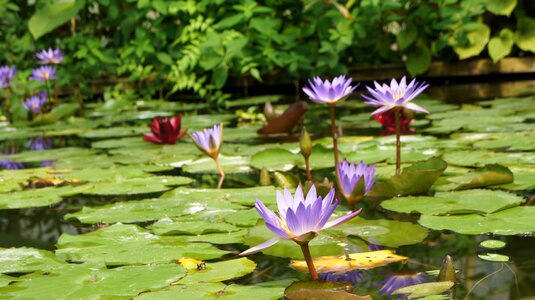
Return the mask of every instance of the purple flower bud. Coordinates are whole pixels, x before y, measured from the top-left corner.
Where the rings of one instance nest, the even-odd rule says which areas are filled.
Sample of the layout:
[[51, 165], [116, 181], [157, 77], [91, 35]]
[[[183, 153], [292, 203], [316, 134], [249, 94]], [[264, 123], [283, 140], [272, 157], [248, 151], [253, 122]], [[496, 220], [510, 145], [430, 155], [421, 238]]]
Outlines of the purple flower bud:
[[222, 145], [223, 131], [223, 124], [219, 124], [211, 128], [205, 129], [196, 132], [191, 135], [193, 141], [197, 147], [199, 149], [207, 155], [215, 159], [216, 159], [219, 154]]
[[48, 48], [49, 49], [44, 49], [36, 54], [36, 56], [39, 60], [38, 64], [59, 64], [64, 60], [64, 56], [61, 50], [60, 49], [56, 49]]
[[40, 94], [32, 96], [32, 97], [26, 99], [22, 104], [22, 105], [27, 111], [31, 111], [35, 113], [39, 113], [46, 102], [48, 97], [49, 96], [45, 93], [40, 93]]

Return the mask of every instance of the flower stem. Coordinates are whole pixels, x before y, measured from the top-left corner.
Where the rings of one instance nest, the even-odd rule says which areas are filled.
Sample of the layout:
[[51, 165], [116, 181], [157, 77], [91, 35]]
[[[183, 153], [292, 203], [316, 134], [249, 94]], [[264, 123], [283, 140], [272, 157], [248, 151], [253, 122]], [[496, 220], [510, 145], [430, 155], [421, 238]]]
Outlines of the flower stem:
[[337, 132], [335, 122], [335, 106], [333, 105], [329, 105], [331, 121], [331, 132], [333, 140], [333, 147], [334, 155], [335, 169], [337, 179], [338, 177], [338, 173], [339, 173], [338, 169], [339, 157], [337, 139]]
[[59, 104], [58, 95], [57, 84], [57, 80], [54, 80], [53, 84], [54, 98], [54, 105], [57, 107]]
[[312, 175], [311, 175], [309, 159], [310, 158], [306, 157], [305, 158], [306, 174], [307, 180], [311, 182], [312, 182]]
[[308, 242], [303, 242], [305, 243], [299, 243], [299, 244], [304, 255], [305, 260], [307, 264], [309, 271], [312, 280], [316, 280], [319, 278], [311, 256], [308, 244]]
[[10, 85], [8, 85], [7, 88], [7, 93], [4, 105], [5, 105], [6, 116], [8, 121], [10, 122], [14, 121], [12, 119], [11, 104], [13, 101], [13, 93], [12, 89]]
[[396, 144], [396, 175], [400, 174], [401, 152], [400, 154], [401, 146], [400, 137], [401, 131], [400, 124], [401, 120], [400, 116], [401, 110], [399, 109], [395, 109], [395, 124]]
[[51, 99], [50, 91], [49, 82], [48, 80], [45, 80], [45, 84], [47, 92], [47, 102], [50, 103], [52, 102]]
[[222, 184], [225, 176], [224, 172], [220, 165], [218, 157], [217, 157], [215, 158], [214, 159], [215, 163], [218, 171], [221, 177], [218, 183], [217, 189], [221, 189]]

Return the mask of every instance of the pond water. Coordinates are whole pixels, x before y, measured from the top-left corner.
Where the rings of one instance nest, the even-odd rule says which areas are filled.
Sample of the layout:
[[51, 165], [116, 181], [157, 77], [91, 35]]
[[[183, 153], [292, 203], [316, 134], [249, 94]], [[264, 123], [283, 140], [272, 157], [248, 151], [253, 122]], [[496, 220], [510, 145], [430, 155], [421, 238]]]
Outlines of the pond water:
[[[157, 101], [110, 102], [87, 105], [84, 117], [65, 115], [60, 121], [44, 117], [29, 122], [0, 128], [4, 166], [19, 169], [0, 171], [0, 274], [0, 298], [107, 298], [278, 299], [292, 282], [309, 278], [309, 274], [290, 267], [291, 260], [304, 258], [299, 247], [288, 240], [245, 258], [238, 253], [273, 237], [254, 208], [255, 197], [261, 200], [269, 207], [276, 208], [275, 191], [285, 186], [293, 192], [300, 181], [306, 188], [304, 160], [299, 153], [299, 133], [264, 136], [257, 134], [263, 120], [262, 105], [270, 100], [281, 112], [290, 101], [277, 95], [236, 99], [225, 112], [206, 114], [204, 105]], [[371, 109], [358, 100], [348, 100], [337, 107], [340, 157], [377, 165], [378, 181], [364, 201], [357, 203], [363, 210], [359, 217], [341, 226], [322, 232], [309, 244], [313, 257], [359, 253], [378, 246], [409, 258], [405, 263], [395, 263], [359, 271], [345, 277], [355, 281], [353, 292], [359, 295], [370, 295], [375, 299], [389, 299], [388, 295], [379, 292], [388, 279], [413, 280], [437, 281], [437, 273], [447, 255], [451, 256], [458, 273], [454, 296], [459, 299], [528, 299], [535, 294], [535, 256], [533, 252], [535, 225], [535, 210], [532, 205], [535, 187], [535, 97], [505, 98], [460, 105], [423, 98], [416, 102], [431, 111], [430, 115], [416, 114], [410, 130], [402, 138], [402, 179], [391, 179], [395, 171], [395, 137], [386, 133], [370, 116]], [[174, 145], [158, 145], [143, 141], [142, 134], [150, 131], [147, 124], [153, 117], [183, 114], [182, 125], [189, 133], [221, 123], [225, 125], [220, 163], [226, 174], [222, 190], [215, 190], [219, 177], [213, 160], [202, 156], [187, 135]], [[311, 134], [314, 144], [310, 161], [311, 171], [319, 193], [325, 195], [334, 176], [328, 111], [323, 105], [310, 104], [302, 122]], [[269, 173], [269, 181], [261, 185], [260, 174], [264, 167]], [[485, 244], [489, 239], [505, 242], [495, 249]], [[350, 211], [343, 200], [336, 215]], [[449, 299], [444, 295], [431, 295], [426, 299]], [[196, 259], [190, 268], [181, 258]]]

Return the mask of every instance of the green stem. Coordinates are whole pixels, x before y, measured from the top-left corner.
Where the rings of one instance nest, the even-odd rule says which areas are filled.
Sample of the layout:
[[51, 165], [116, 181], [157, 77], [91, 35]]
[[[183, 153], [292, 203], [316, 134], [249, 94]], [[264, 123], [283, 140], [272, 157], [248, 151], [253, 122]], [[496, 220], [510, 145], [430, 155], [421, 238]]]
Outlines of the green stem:
[[58, 96], [57, 85], [57, 80], [54, 80], [53, 84], [54, 98], [54, 105], [57, 107], [59, 104]]
[[221, 176], [219, 181], [218, 184], [217, 188], [220, 189], [221, 189], [222, 184], [225, 176], [224, 172], [220, 165], [218, 157], [214, 158], [215, 163], [218, 171], [220, 175]]
[[336, 177], [339, 178], [338, 173], [339, 173], [338, 169], [339, 157], [337, 139], [337, 132], [335, 122], [335, 106], [333, 105], [329, 105], [330, 114], [331, 122], [331, 132], [333, 140], [333, 145], [334, 157], [335, 167]]
[[306, 176], [308, 181], [312, 182], [312, 175], [311, 175], [309, 159], [308, 157], [305, 158], [306, 172]]
[[47, 101], [48, 103], [52, 103], [51, 98], [51, 96], [49, 84], [48, 80], [45, 80], [45, 84], [47, 92]]
[[305, 243], [299, 243], [299, 244], [304, 255], [305, 260], [307, 264], [309, 271], [312, 280], [318, 280], [318, 275], [315, 267], [313, 261], [311, 254], [309, 249], [308, 242], [303, 242]]
[[396, 175], [400, 174], [401, 154], [400, 152], [401, 146], [400, 138], [401, 132], [400, 124], [401, 120], [400, 116], [401, 110], [396, 108], [395, 111], [395, 124], [396, 144]]

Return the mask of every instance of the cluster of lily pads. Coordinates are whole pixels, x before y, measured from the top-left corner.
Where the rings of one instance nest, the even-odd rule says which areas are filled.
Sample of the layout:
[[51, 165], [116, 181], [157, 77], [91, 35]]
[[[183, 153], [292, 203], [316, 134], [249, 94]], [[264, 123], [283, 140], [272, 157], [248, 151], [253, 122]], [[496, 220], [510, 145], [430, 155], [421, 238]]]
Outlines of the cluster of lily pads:
[[[0, 139], [54, 137], [57, 148], [28, 150], [8, 155], [10, 161], [30, 167], [54, 159], [53, 166], [0, 171], [2, 179], [0, 209], [9, 211], [33, 208], [69, 209], [64, 219], [73, 224], [94, 226], [90, 232], [79, 234], [59, 232], [55, 252], [28, 248], [6, 248], [0, 250], [1, 294], [21, 298], [55, 298], [60, 293], [65, 298], [105, 297], [171, 298], [175, 297], [229, 297], [278, 299], [283, 293], [289, 281], [243, 285], [240, 281], [223, 282], [251, 273], [260, 275], [263, 271], [250, 259], [237, 256], [260, 250], [265, 254], [252, 256], [260, 265], [263, 257], [302, 259], [305, 250], [305, 261], [294, 261], [291, 266], [301, 271], [316, 269], [319, 278], [361, 287], [369, 275], [362, 269], [373, 269], [386, 263], [408, 259], [375, 247], [390, 248], [421, 243], [428, 237], [428, 228], [439, 230], [446, 229], [470, 235], [490, 233], [497, 235], [529, 234], [535, 230], [531, 221], [534, 212], [522, 196], [509, 191], [532, 191], [535, 172], [529, 167], [535, 160], [531, 120], [535, 119], [532, 97], [488, 101], [461, 107], [427, 99], [419, 101], [433, 113], [421, 120], [413, 120], [406, 103], [395, 98], [401, 93], [390, 92], [392, 108], [373, 116], [383, 122], [375, 123], [360, 101], [337, 101], [335, 106], [344, 108], [338, 124], [322, 116], [323, 110], [312, 106], [304, 122], [314, 138], [308, 142], [280, 143], [257, 134], [257, 126], [232, 127], [239, 117], [233, 114], [202, 115], [191, 113], [201, 107], [197, 104], [139, 101], [126, 105], [119, 100], [89, 105], [85, 119], [68, 113], [50, 123], [34, 120], [16, 127], [8, 125], [0, 130]], [[404, 285], [432, 281], [434, 277], [404, 268], [374, 285], [385, 295], [393, 294]], [[324, 89], [314, 92], [323, 95], [339, 95], [324, 87], [335, 82], [342, 95], [354, 90], [347, 81], [338, 79], [331, 82], [318, 80]], [[399, 133], [402, 172], [396, 174], [398, 138], [390, 135], [380, 136], [352, 134], [370, 128], [376, 132]], [[414, 215], [417, 224], [372, 216], [385, 210]], [[279, 101], [279, 97], [255, 97], [234, 104], [247, 106]], [[307, 152], [313, 184], [301, 181], [307, 165], [301, 151]], [[318, 133], [333, 123], [334, 139], [317, 137]], [[333, 169], [333, 139], [343, 160]], [[214, 160], [226, 174], [224, 189], [211, 189], [222, 182], [221, 171], [213, 168]], [[83, 208], [68, 208], [70, 203], [81, 199], [94, 199], [83, 203]], [[290, 295], [308, 287], [295, 285], [285, 293]], [[336, 192], [348, 202], [348, 206], [338, 204]], [[428, 134], [449, 135], [449, 141]], [[153, 119], [149, 134], [144, 122]], [[490, 251], [486, 257], [495, 257], [501, 253]], [[258, 186], [259, 174], [267, 186]], [[185, 125], [193, 132], [187, 140]], [[363, 254], [373, 258], [368, 264]], [[439, 288], [450, 287], [450, 280]], [[69, 102], [59, 105], [68, 109]], [[406, 107], [396, 108], [395, 102]], [[398, 125], [395, 110], [399, 110]], [[364, 210], [352, 210], [357, 205]]]

